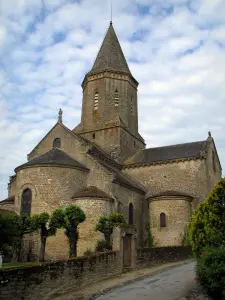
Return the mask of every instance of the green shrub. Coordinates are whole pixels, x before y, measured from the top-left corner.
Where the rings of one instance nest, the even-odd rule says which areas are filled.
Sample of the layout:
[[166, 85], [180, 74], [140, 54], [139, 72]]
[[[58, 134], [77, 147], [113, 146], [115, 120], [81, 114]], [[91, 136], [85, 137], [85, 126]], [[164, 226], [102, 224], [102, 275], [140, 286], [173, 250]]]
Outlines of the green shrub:
[[147, 246], [149, 247], [153, 247], [155, 246], [154, 242], [154, 238], [151, 231], [150, 223], [149, 221], [146, 225], [147, 237]]
[[182, 234], [181, 235], [181, 240], [182, 246], [190, 246], [189, 231], [189, 224], [187, 224], [184, 228], [184, 230]]
[[189, 230], [189, 236], [192, 249], [193, 253], [198, 257], [201, 255], [202, 251], [205, 247], [220, 247], [225, 241], [225, 209], [223, 201], [225, 197], [225, 180], [224, 178], [219, 181], [211, 191], [204, 202], [200, 203], [197, 207], [193, 215], [192, 214]]
[[96, 252], [104, 252], [112, 250], [112, 246], [105, 240], [101, 240], [97, 242], [96, 248]]
[[219, 248], [207, 248], [203, 251], [201, 256], [198, 261], [196, 268], [196, 273], [199, 283], [203, 290], [207, 295], [209, 297], [213, 300], [225, 300], [225, 250], [224, 246]]
[[95, 253], [89, 248], [88, 247], [84, 253], [84, 256], [88, 257], [93, 255]]
[[100, 232], [104, 234], [105, 240], [106, 240], [109, 245], [110, 243], [111, 235], [113, 232], [114, 227], [118, 227], [121, 225], [126, 223], [124, 218], [122, 214], [118, 213], [113, 213], [109, 216], [101, 216], [96, 226], [95, 230]]

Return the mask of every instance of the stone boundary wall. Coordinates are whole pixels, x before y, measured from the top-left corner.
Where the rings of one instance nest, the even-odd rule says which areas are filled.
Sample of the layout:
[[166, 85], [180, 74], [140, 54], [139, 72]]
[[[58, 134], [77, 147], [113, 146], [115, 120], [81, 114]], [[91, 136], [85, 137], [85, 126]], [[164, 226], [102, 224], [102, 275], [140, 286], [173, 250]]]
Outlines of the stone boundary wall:
[[78, 290], [90, 284], [118, 275], [122, 274], [122, 264], [120, 252], [110, 251], [109, 252], [101, 253], [88, 257], [81, 257], [64, 261], [48, 262], [35, 266], [20, 267], [8, 269], [0, 269], [0, 300], [35, 300], [40, 299], [45, 300], [52, 299], [68, 292], [72, 289], [73, 291]]
[[179, 261], [191, 258], [192, 256], [192, 252], [191, 247], [187, 246], [170, 246], [172, 247], [141, 248], [137, 250], [137, 267], [146, 266], [150, 266], [162, 263], [170, 262]]

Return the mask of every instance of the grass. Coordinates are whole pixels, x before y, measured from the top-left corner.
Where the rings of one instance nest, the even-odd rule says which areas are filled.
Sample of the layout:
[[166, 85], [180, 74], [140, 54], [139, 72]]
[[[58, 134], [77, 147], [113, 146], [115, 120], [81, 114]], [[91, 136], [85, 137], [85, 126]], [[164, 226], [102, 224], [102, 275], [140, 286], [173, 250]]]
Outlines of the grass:
[[3, 263], [2, 268], [1, 266], [0, 270], [3, 269], [9, 269], [23, 267], [27, 267], [38, 266], [42, 263], [38, 262], [12, 262], [8, 263]]

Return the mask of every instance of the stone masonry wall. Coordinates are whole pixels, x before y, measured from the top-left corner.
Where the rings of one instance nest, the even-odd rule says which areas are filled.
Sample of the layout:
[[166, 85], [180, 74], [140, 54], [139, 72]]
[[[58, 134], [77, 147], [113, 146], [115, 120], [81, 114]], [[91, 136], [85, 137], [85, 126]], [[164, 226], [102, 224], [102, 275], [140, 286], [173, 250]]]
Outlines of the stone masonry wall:
[[174, 246], [172, 247], [148, 248], [141, 248], [137, 250], [137, 264], [139, 267], [143, 266], [148, 267], [161, 263], [179, 261], [188, 259], [192, 257], [192, 254], [191, 247], [187, 246], [188, 247], [180, 246]]
[[[156, 247], [172, 246], [177, 245], [177, 246], [181, 245], [182, 239], [181, 235], [183, 234], [184, 228], [187, 223], [189, 223], [191, 212], [191, 203], [185, 197], [177, 196], [162, 196], [164, 197], [159, 197], [151, 199], [149, 206], [149, 216], [150, 220], [151, 232], [154, 238], [154, 242]], [[166, 216], [166, 227], [160, 227], [160, 214], [165, 212]]]
[[82, 208], [86, 215], [86, 220], [79, 225], [79, 238], [78, 242], [77, 251], [78, 256], [83, 255], [85, 251], [89, 249], [94, 251], [98, 240], [103, 240], [104, 238], [103, 234], [95, 231], [95, 227], [98, 221], [101, 216], [106, 216], [110, 215], [113, 211], [113, 202], [109, 199], [101, 199], [82, 198], [80, 199], [74, 199], [72, 203]]
[[102, 190], [106, 193], [110, 195], [111, 195], [111, 188], [113, 179], [113, 175], [111, 174], [97, 162], [94, 158], [87, 155], [86, 163], [86, 167], [91, 170], [90, 171], [88, 174], [87, 181], [87, 186], [95, 186]]
[[139, 246], [142, 242], [143, 238], [143, 225], [145, 218], [142, 209], [142, 204], [145, 196], [135, 191], [121, 185], [113, 183], [112, 188], [112, 194], [118, 204], [119, 201], [120, 205], [121, 213], [122, 213], [127, 223], [128, 223], [129, 219], [129, 204], [132, 203], [134, 208], [133, 217], [134, 224], [137, 230], [138, 238], [138, 242]]
[[5, 202], [1, 203], [0, 201], [0, 209], [5, 210], [14, 211], [14, 204], [12, 203], [3, 203]]
[[[208, 155], [206, 161], [207, 170], [208, 174], [208, 193], [214, 185], [220, 180], [222, 175], [221, 170], [221, 169], [217, 156], [215, 147], [213, 142], [211, 142], [208, 151]], [[214, 163], [213, 160], [213, 151], [214, 153]]]
[[[56, 209], [72, 202], [72, 197], [76, 191], [85, 187], [86, 185], [87, 173], [77, 169], [57, 167], [31, 167], [33, 168], [28, 168], [18, 171], [17, 176], [17, 191], [15, 201], [15, 209], [18, 214], [20, 211], [22, 192], [27, 188], [31, 189], [32, 193], [31, 215], [46, 212], [50, 213]], [[50, 259], [56, 258], [60, 259], [68, 257], [68, 247], [67, 242], [62, 230], [58, 230], [56, 236], [48, 237], [46, 248], [46, 257]], [[37, 256], [37, 252], [33, 254]], [[37, 251], [37, 246], [34, 251]]]
[[62, 126], [58, 123], [47, 135], [40, 143], [28, 156], [29, 160], [30, 160], [43, 154], [51, 150], [53, 146], [53, 142], [56, 138], [60, 138], [61, 140], [61, 145], [60, 149], [76, 160], [77, 160], [82, 163], [85, 164], [85, 154], [87, 150], [87, 146], [86, 146], [76, 137]]
[[126, 173], [132, 178], [142, 184], [147, 188], [152, 191], [153, 194], [164, 191], [170, 190], [182, 192], [186, 193], [195, 198], [193, 202], [195, 207], [197, 203], [204, 200], [208, 192], [206, 167], [205, 160], [199, 160], [194, 160], [179, 162], [175, 162], [166, 164], [136, 167], [132, 168], [125, 168], [124, 171]]
[[14, 196], [16, 192], [16, 177], [14, 177], [10, 182], [8, 185], [8, 197]]
[[104, 280], [122, 273], [122, 268], [120, 252], [111, 251], [111, 252], [97, 254], [88, 258], [82, 257], [70, 260], [51, 263], [43, 263], [38, 266], [9, 269], [0, 269], [0, 299], [3, 300], [37, 300], [35, 299], [49, 300], [68, 292], [72, 289], [75, 291], [91, 284], [93, 284], [101, 280]]

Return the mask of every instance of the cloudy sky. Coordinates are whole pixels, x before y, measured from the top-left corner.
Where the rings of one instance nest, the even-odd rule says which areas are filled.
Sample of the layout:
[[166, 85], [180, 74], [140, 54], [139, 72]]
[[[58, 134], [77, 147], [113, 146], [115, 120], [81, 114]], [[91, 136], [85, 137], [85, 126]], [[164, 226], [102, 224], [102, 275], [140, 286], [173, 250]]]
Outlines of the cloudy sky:
[[[113, 23], [133, 75], [139, 81], [139, 130], [145, 139], [148, 147], [195, 141], [206, 139], [210, 129], [215, 140], [223, 168], [225, 169], [225, 30], [225, 0], [113, 0]], [[110, 21], [110, 0], [0, 0], [0, 160], [0, 200], [7, 196], [8, 175], [13, 175], [15, 167], [25, 162], [27, 155], [56, 122], [59, 107], [63, 109], [64, 124], [72, 129], [80, 120], [82, 94], [81, 83], [86, 72], [91, 68]]]

